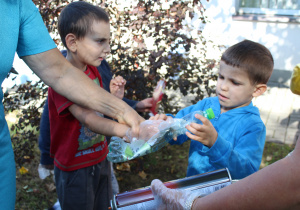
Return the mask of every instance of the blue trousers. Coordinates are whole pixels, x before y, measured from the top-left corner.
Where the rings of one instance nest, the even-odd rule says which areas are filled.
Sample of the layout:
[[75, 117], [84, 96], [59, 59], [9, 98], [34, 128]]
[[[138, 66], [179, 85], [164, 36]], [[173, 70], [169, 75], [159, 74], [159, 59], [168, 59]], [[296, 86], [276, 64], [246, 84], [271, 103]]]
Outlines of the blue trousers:
[[65, 210], [99, 210], [103, 209], [107, 210], [110, 205], [110, 201], [112, 197], [111, 184], [111, 171], [109, 162], [105, 158], [105, 160], [95, 165], [88, 167], [69, 172], [63, 171], [55, 167], [54, 170], [56, 186], [59, 201], [62, 209]]

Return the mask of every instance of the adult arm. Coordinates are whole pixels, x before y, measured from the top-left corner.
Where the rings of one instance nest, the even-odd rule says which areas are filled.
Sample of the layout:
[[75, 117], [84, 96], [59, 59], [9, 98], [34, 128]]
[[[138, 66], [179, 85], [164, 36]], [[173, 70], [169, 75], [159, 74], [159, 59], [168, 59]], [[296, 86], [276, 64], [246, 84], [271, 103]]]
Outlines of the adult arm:
[[[300, 172], [300, 147], [299, 138], [297, 142], [296, 147], [293, 153], [285, 158], [278, 161], [243, 179], [218, 191], [204, 197], [196, 199], [193, 204], [192, 209], [208, 209], [215, 210], [224, 209], [237, 210], [241, 209], [245, 210], [260, 209], [266, 210], [267, 209], [300, 209], [300, 184], [298, 175]], [[171, 193], [175, 193], [174, 196], [179, 195], [179, 192], [171, 189], [167, 189], [158, 181], [152, 183], [152, 189], [155, 194], [162, 198], [163, 201], [166, 201], [165, 197]], [[176, 200], [169, 200], [168, 203], [164, 203], [168, 206], [177, 202]]]
[[252, 175], [233, 184], [202, 199], [197, 199], [194, 204], [194, 209], [207, 209], [221, 209], [219, 208], [228, 209], [299, 209], [300, 205], [300, 184], [298, 175], [300, 172], [300, 144], [298, 141], [294, 152], [289, 156], [259, 171]]
[[41, 53], [23, 57], [23, 59], [26, 63], [46, 84], [50, 86], [58, 93], [69, 99], [69, 100], [86, 108], [92, 109], [118, 120], [119, 122], [124, 123], [132, 127], [134, 133], [138, 133], [139, 124], [144, 120], [142, 117], [123, 101], [114, 96], [113, 96], [103, 89], [99, 87], [88, 78], [83, 72], [76, 68], [67, 61], [59, 51], [57, 48]]

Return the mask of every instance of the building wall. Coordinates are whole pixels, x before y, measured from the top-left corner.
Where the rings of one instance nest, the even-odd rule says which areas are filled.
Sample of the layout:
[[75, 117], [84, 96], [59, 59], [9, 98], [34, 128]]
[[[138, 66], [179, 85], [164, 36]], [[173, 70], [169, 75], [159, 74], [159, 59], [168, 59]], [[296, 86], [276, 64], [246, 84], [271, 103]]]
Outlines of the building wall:
[[[275, 78], [281, 80], [285, 80], [284, 76], [288, 78], [294, 66], [300, 62], [300, 23], [282, 22], [252, 21], [236, 20], [232, 17], [235, 15], [235, 0], [228, 1], [218, 0], [211, 1], [202, 1], [202, 2], [206, 10], [206, 14], [210, 21], [206, 26], [204, 30], [204, 34], [212, 39], [216, 43], [227, 47], [240, 41], [247, 39], [258, 42], [266, 46], [271, 52], [274, 58], [275, 63], [274, 67], [275, 73], [273, 74], [283, 78]], [[287, 19], [282, 18], [281, 21], [287, 21]]]

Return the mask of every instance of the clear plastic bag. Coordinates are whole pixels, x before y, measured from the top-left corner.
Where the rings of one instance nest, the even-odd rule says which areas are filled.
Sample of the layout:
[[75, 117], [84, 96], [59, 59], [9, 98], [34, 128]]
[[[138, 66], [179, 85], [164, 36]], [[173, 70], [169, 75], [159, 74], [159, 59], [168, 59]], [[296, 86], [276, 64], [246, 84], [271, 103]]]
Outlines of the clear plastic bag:
[[54, 174], [54, 170], [52, 169], [48, 169], [43, 165], [39, 164], [38, 169], [38, 171], [40, 179], [42, 179], [42, 180], [49, 176]]
[[157, 151], [166, 145], [169, 141], [178, 136], [184, 134], [188, 130], [184, 127], [192, 122], [201, 123], [198, 119], [195, 118], [195, 114], [199, 114], [204, 116], [209, 119], [214, 119], [214, 114], [211, 108], [205, 111], [196, 111], [187, 115], [182, 118], [178, 118], [168, 119], [167, 121], [159, 120], [147, 120], [140, 124], [140, 133], [138, 139], [129, 139], [132, 141], [129, 143], [124, 141], [124, 139], [117, 137], [112, 137], [109, 146], [109, 152], [107, 156], [108, 160], [114, 163], [123, 162], [134, 159], [134, 158], [146, 155]]

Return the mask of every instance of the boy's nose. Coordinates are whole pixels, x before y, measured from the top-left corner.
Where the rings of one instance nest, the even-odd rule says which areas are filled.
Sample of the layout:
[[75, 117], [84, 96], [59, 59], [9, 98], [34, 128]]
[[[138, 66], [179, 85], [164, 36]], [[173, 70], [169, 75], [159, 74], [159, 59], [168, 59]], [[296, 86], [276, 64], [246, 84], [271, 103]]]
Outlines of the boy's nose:
[[109, 43], [105, 48], [105, 50], [104, 50], [106, 54], [108, 54], [112, 51], [111, 50]]
[[228, 86], [226, 81], [222, 81], [221, 85], [220, 86], [221, 89], [223, 90], [227, 90], [228, 88]]

